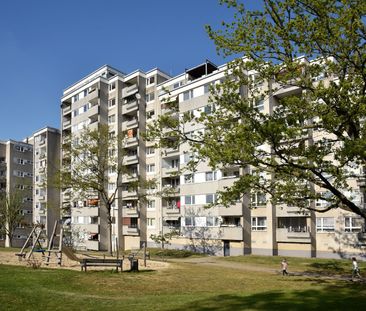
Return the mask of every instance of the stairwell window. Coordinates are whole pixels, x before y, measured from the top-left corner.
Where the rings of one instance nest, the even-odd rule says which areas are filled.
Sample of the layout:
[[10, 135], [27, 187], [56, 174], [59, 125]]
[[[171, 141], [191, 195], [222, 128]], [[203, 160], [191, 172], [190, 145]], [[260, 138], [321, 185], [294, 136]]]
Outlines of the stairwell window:
[[115, 123], [115, 118], [116, 118], [115, 114], [108, 116], [108, 124], [112, 124]]
[[108, 107], [112, 107], [115, 106], [116, 102], [116, 100], [114, 97], [112, 100], [111, 98], [108, 102]]
[[113, 91], [116, 87], [116, 83], [114, 82], [110, 84], [109, 87], [109, 91]]
[[146, 166], [146, 172], [149, 173], [154, 173], [155, 171], [155, 164], [149, 164], [147, 165]]
[[150, 228], [155, 228], [155, 218], [147, 218], [147, 227]]

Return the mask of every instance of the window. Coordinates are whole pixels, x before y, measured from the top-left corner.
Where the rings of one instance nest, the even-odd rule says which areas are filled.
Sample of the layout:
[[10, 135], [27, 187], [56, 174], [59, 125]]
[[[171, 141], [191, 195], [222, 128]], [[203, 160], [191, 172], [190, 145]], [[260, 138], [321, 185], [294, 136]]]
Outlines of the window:
[[345, 217], [345, 232], [360, 232], [361, 230], [361, 220], [360, 218], [352, 217]]
[[146, 79], [146, 85], [149, 85], [155, 83], [155, 77], [153, 76]]
[[114, 191], [116, 186], [115, 183], [108, 183], [108, 190], [110, 191]]
[[210, 92], [210, 87], [211, 83], [208, 83], [204, 85], [204, 94], [206, 94]]
[[185, 226], [193, 226], [195, 225], [194, 218], [195, 217], [190, 216], [189, 217], [185, 217]]
[[146, 149], [146, 153], [147, 155], [151, 155], [155, 154], [155, 148], [153, 147], [147, 147]]
[[115, 114], [108, 116], [108, 124], [116, 123], [115, 122]]
[[192, 160], [193, 160], [193, 154], [191, 153], [185, 152], [183, 156], [184, 157], [183, 161], [185, 161], [182, 163], [187, 163]]
[[214, 104], [210, 104], [204, 107], [204, 112], [207, 116], [208, 115], [212, 114], [215, 110], [215, 108]]
[[147, 218], [147, 227], [151, 228], [155, 228], [155, 218]]
[[263, 231], [267, 230], [267, 226], [266, 224], [267, 220], [266, 217], [252, 217], [252, 231]]
[[333, 217], [321, 217], [316, 219], [316, 228], [317, 232], [333, 232], [335, 229], [335, 222]]
[[254, 104], [254, 108], [255, 108], [259, 111], [263, 111], [264, 109], [264, 99], [262, 98], [258, 99], [256, 99]]
[[191, 205], [195, 204], [195, 196], [193, 195], [187, 195], [183, 198], [185, 198], [185, 204], [187, 205]]
[[149, 200], [147, 203], [147, 208], [150, 209], [155, 209], [155, 200]]
[[258, 193], [253, 193], [251, 199], [251, 203], [253, 207], [264, 206], [266, 206], [266, 197], [265, 193], [257, 192]]
[[145, 98], [146, 102], [147, 102], [151, 101], [155, 99], [155, 93], [153, 92], [146, 94]]
[[205, 175], [205, 179], [206, 181], [210, 181], [217, 180], [217, 172], [215, 171], [209, 171], [211, 172], [206, 172]]
[[190, 90], [183, 93], [183, 99], [184, 101], [189, 100], [193, 98], [193, 90]]
[[209, 227], [218, 226], [219, 224], [218, 218], [217, 217], [213, 217], [209, 216], [207, 217], [206, 218], [206, 226]]
[[172, 160], [171, 161], [171, 166], [169, 167], [174, 168], [179, 168], [179, 159], [174, 159]]
[[183, 85], [184, 85], [184, 81], [180, 81], [178, 82], [173, 85], [173, 89], [175, 89]]
[[194, 181], [194, 175], [192, 174], [188, 174], [184, 175], [184, 183], [186, 184], [195, 182]]
[[216, 200], [216, 194], [207, 194], [206, 197], [206, 204], [214, 203]]
[[109, 91], [111, 91], [115, 89], [116, 87], [116, 83], [114, 82], [110, 84], [109, 87]]
[[112, 107], [115, 106], [116, 102], [116, 100], [114, 97], [112, 100], [111, 98], [108, 102], [108, 107]]
[[155, 164], [149, 164], [147, 165], [146, 166], [146, 172], [149, 173], [154, 173], [155, 171]]
[[146, 113], [146, 117], [147, 119], [151, 119], [154, 118], [155, 113], [154, 110], [150, 110], [152, 111], [147, 111]]

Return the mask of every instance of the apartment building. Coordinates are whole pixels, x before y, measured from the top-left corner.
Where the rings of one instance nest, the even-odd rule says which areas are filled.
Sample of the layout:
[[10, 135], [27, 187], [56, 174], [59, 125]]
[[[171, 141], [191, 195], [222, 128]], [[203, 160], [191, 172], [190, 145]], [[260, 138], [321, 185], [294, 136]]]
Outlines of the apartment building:
[[[123, 133], [125, 137], [123, 144], [123, 154], [118, 155], [119, 160], [125, 165], [129, 172], [118, 181], [114, 171], [108, 172], [108, 189], [112, 192], [118, 184], [117, 198], [113, 206], [112, 215], [114, 222], [112, 226], [112, 238], [113, 248], [119, 247], [126, 248], [138, 247], [147, 240], [146, 221], [146, 204], [141, 204], [140, 198], [146, 196], [146, 190], [141, 187], [137, 189], [130, 186], [135, 180], [147, 180], [146, 170], [147, 164], [152, 171], [154, 165], [146, 163], [146, 144], [141, 135], [146, 129], [146, 120], [154, 115], [146, 115], [146, 106], [155, 99], [156, 93], [156, 85], [169, 78], [166, 74], [156, 69], [146, 73], [139, 70], [126, 74], [109, 66], [103, 66], [97, 70], [66, 89], [63, 94], [61, 106], [62, 112], [62, 166], [72, 165], [72, 160], [66, 150], [67, 144], [72, 144], [79, 131], [86, 127], [95, 130], [102, 124], [108, 125], [111, 134]], [[107, 220], [106, 210], [101, 207], [98, 194], [94, 193], [95, 197], [85, 201], [81, 201], [74, 197], [72, 191], [67, 190], [61, 194], [61, 202], [64, 209], [62, 217], [65, 224], [70, 224], [69, 228], [73, 242], [76, 247], [94, 250], [106, 250], [108, 245]]]
[[60, 167], [60, 137], [61, 135], [59, 130], [51, 127], [45, 127], [35, 132], [29, 139], [33, 146], [33, 223], [36, 224], [43, 224], [47, 238], [49, 239], [52, 234], [54, 223], [60, 219], [60, 191], [57, 182], [57, 174]]
[[[9, 140], [7, 141], [0, 141], [0, 191], [4, 191], [8, 193], [17, 193], [17, 195], [21, 196], [22, 204], [21, 212], [24, 216], [22, 221], [20, 222], [13, 235], [12, 246], [15, 247], [21, 247], [25, 242], [30, 232], [32, 223], [32, 188], [33, 166], [33, 148], [31, 144], [24, 142]], [[10, 242], [7, 236], [2, 236], [0, 240], [0, 244], [8, 247]]]
[[[155, 149], [153, 143], [144, 141], [141, 136], [150, 122], [160, 115], [168, 114], [181, 120], [184, 114], [198, 116], [203, 112], [210, 114], [215, 107], [209, 101], [210, 85], [221, 83], [225, 77], [226, 65], [219, 66], [208, 61], [188, 70], [172, 78], [157, 68], [146, 73], [141, 71], [125, 74], [108, 66], [104, 66], [65, 90], [62, 99], [62, 141], [74, 134], [85, 125], [96, 129], [99, 124], [109, 124], [111, 131], [126, 133], [125, 149], [128, 155], [122, 160], [132, 173], [122, 178], [123, 185], [114, 208], [113, 241], [118, 236], [119, 246], [126, 249], [140, 247], [144, 241], [149, 246], [157, 246], [151, 238], [151, 234], [163, 234], [174, 230], [178, 235], [171, 240], [170, 248], [188, 249], [220, 255], [259, 254], [263, 255], [337, 257], [364, 252], [366, 245], [363, 221], [353, 213], [342, 209], [331, 210], [325, 213], [301, 212], [298, 207], [292, 206], [273, 205], [264, 193], [248, 193], [244, 199], [229, 207], [217, 206], [207, 209], [205, 205], [215, 202], [217, 191], [233, 184], [241, 174], [252, 173], [250, 168], [228, 167], [212, 170], [207, 163], [200, 163], [195, 171], [188, 171], [187, 164], [194, 156], [187, 143], [175, 148]], [[63, 217], [69, 217], [72, 228], [79, 228], [75, 232], [79, 239], [79, 246], [89, 249], [106, 249], [106, 224], [102, 209], [98, 208], [98, 197], [94, 202], [94, 206], [80, 206], [64, 193], [61, 204], [70, 206], [70, 214]], [[278, 99], [302, 91], [295, 87], [279, 89], [271, 96], [257, 103], [257, 108], [265, 113], [272, 113]], [[353, 195], [354, 203], [364, 205], [364, 187], [355, 179], [349, 181], [354, 189]], [[149, 189], [133, 189], [128, 185], [138, 178], [142, 180], [156, 180], [157, 184]], [[184, 129], [187, 136], [204, 130], [201, 124], [186, 122]], [[62, 165], [70, 165], [70, 159], [63, 153]], [[255, 86], [266, 90], [271, 86], [268, 82]], [[109, 172], [109, 182], [113, 190], [113, 172]], [[327, 202], [313, 202], [314, 206], [321, 207]], [[171, 103], [175, 103], [177, 111], [172, 110]], [[248, 76], [255, 77], [255, 73], [247, 72]], [[313, 140], [322, 135], [315, 134]], [[248, 96], [246, 91], [241, 96]], [[140, 200], [143, 195], [147, 200]]]

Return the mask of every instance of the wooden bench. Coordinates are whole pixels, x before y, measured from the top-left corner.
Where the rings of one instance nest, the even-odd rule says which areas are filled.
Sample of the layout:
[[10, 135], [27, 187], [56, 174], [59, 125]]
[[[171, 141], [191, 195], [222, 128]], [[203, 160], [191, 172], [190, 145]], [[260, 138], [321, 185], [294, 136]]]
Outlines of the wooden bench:
[[86, 273], [88, 265], [89, 266], [99, 266], [116, 267], [118, 273], [118, 268], [120, 268], [122, 273], [123, 269], [123, 259], [102, 259], [90, 258], [80, 259], [81, 271], [83, 271], [83, 269]]

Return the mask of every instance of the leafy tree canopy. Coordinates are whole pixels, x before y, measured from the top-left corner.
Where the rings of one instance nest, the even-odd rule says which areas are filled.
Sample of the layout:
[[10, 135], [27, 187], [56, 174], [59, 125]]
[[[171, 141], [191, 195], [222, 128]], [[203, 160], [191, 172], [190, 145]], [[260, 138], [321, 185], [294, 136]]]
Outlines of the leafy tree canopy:
[[[194, 161], [205, 160], [214, 168], [237, 166], [244, 172], [232, 187], [220, 193], [218, 203], [226, 205], [249, 193], [258, 191], [264, 193], [276, 204], [285, 204], [323, 212], [336, 207], [348, 209], [366, 219], [366, 213], [361, 199], [364, 189], [359, 187], [365, 179], [366, 141], [365, 135], [366, 101], [365, 95], [366, 87], [366, 2], [362, 0], [264, 0], [262, 10], [255, 11], [247, 10], [243, 4], [233, 0], [221, 1], [234, 11], [233, 21], [222, 23], [222, 29], [216, 30], [207, 25], [207, 32], [214, 41], [218, 52], [226, 56], [238, 57], [227, 65], [226, 77], [224, 81], [211, 87], [211, 101], [215, 107], [214, 111], [196, 116], [181, 114], [179, 122], [172, 120], [173, 113], [161, 117], [149, 130], [150, 139], [157, 139], [159, 146], [164, 147], [188, 142], [196, 156]], [[192, 136], [184, 133], [184, 124], [188, 122], [203, 124], [205, 130]]]

